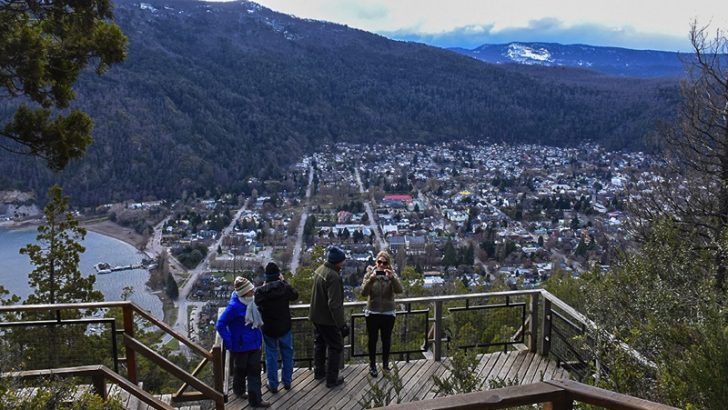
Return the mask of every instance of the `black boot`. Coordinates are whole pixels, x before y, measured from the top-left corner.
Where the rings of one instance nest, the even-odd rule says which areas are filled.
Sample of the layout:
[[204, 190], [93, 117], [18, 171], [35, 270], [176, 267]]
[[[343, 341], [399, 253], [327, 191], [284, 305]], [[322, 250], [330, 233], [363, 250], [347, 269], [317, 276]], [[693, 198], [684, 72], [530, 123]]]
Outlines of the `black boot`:
[[326, 376], [326, 362], [325, 349], [320, 349], [316, 345], [314, 352], [314, 376], [315, 380], [323, 380]]
[[329, 354], [327, 358], [326, 369], [326, 382], [327, 387], [334, 387], [343, 384], [343, 378], [339, 376], [339, 366], [341, 359], [341, 352], [338, 352], [329, 350]]

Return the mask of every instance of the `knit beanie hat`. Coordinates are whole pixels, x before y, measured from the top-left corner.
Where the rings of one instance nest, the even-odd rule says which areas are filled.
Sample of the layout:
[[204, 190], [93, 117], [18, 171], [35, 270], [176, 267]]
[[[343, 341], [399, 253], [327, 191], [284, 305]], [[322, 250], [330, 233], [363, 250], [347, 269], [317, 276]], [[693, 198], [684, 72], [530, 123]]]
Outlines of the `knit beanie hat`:
[[235, 290], [238, 296], [242, 297], [249, 292], [255, 288], [252, 283], [244, 277], [239, 276], [235, 278], [234, 285]]
[[271, 282], [276, 281], [280, 279], [280, 270], [277, 264], [273, 262], [271, 262], [266, 265], [265, 270], [265, 281], [267, 282]]
[[332, 264], [336, 264], [345, 260], [346, 258], [345, 252], [339, 248], [335, 246], [331, 246], [328, 250], [327, 255], [327, 261]]

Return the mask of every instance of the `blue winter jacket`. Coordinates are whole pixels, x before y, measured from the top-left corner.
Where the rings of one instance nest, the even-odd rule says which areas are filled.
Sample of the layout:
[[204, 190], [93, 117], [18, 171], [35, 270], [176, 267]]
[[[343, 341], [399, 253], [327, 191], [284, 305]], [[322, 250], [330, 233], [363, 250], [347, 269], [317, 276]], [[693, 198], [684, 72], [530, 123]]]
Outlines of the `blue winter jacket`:
[[245, 324], [246, 305], [241, 302], [235, 292], [233, 291], [228, 305], [218, 319], [216, 325], [216, 329], [222, 338], [227, 349], [232, 352], [246, 352], [260, 349], [262, 345], [262, 334], [260, 329], [254, 329], [250, 326]]

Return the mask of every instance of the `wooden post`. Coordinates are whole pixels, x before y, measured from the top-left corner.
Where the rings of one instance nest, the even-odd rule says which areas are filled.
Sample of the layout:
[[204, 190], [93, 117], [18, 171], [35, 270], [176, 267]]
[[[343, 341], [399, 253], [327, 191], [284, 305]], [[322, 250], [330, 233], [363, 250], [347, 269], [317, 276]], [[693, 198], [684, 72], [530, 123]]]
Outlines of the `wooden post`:
[[442, 301], [436, 299], [434, 309], [435, 322], [434, 323], [434, 361], [441, 361], [442, 353], [442, 307], [443, 309]]
[[225, 394], [226, 392], [224, 386], [224, 364], [223, 351], [220, 345], [214, 345], [212, 349], [213, 363], [213, 369], [214, 385], [215, 389]]
[[103, 372], [97, 370], [92, 376], [92, 382], [95, 391], [104, 401], [107, 397], [105, 378]]
[[[127, 366], [127, 379], [135, 385], [137, 382], [137, 372], [135, 352], [127, 342], [125, 337], [126, 368]], [[133, 312], [131, 304], [129, 303], [122, 306], [123, 316], [124, 333], [133, 339], [134, 333], [134, 329]]]
[[543, 410], [574, 410], [573, 402], [573, 398], [569, 392], [564, 389], [561, 394], [554, 395], [552, 400], [547, 402], [543, 402]]
[[529, 351], [532, 353], [536, 353], [538, 344], [537, 333], [538, 326], [536, 321], [537, 317], [539, 298], [541, 293], [534, 293], [529, 296], [530, 305], [529, 312], [530, 318], [528, 331], [529, 331], [528, 343], [529, 347]]
[[213, 372], [214, 386], [215, 390], [219, 391], [225, 398], [227, 391], [227, 386], [225, 386], [224, 355], [224, 351], [221, 346], [218, 344], [213, 346], [212, 350], [213, 362]]
[[551, 301], [545, 297], [543, 303], [542, 319], [541, 323], [542, 325], [542, 329], [541, 336], [542, 342], [540, 354], [544, 356], [548, 356], [550, 352], [551, 338], [551, 326], [552, 322]]

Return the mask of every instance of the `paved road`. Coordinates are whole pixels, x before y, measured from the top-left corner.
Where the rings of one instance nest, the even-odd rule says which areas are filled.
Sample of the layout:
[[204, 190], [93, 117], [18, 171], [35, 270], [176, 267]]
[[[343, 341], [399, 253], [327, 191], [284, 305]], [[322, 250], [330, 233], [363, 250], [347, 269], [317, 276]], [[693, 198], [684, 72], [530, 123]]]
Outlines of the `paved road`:
[[165, 224], [170, 220], [170, 216], [168, 216], [160, 222], [154, 226], [154, 233], [149, 239], [145, 247], [144, 252], [149, 258], [156, 259], [162, 252], [166, 252], [166, 247], [161, 246], [161, 240], [163, 233], [163, 228]]
[[178, 276], [187, 271], [185, 267], [175, 258], [169, 253], [169, 249], [161, 244], [161, 240], [163, 233], [163, 228], [170, 218], [170, 216], [168, 216], [154, 227], [154, 232], [148, 241], [143, 252], [151, 259], [155, 259], [165, 252], [169, 263], [170, 272], [174, 275]]
[[310, 205], [309, 202], [312, 191], [313, 180], [314, 176], [314, 170], [313, 166], [310, 166], [309, 171], [309, 177], [305, 200], [304, 203], [304, 208], [297, 229], [296, 236], [296, 240], [292, 254], [290, 266], [290, 271], [295, 274], [300, 263], [300, 258], [302, 249], [304, 228], [308, 215]]
[[[364, 200], [364, 206], [366, 211], [368, 215], [368, 219], [370, 228], [375, 234], [376, 240], [379, 245], [379, 248], [383, 250], [388, 249], [389, 245], [383, 238], [380, 233], [378, 226], [376, 223], [370, 201]], [[364, 194], [365, 192], [361, 179], [358, 166], [355, 169], [355, 175], [357, 182], [359, 186], [360, 193]]]
[[[235, 225], [235, 223], [247, 208], [249, 200], [246, 200], [245, 204], [237, 211], [231, 222], [223, 231], [216, 241], [210, 247], [206, 258], [193, 269], [189, 271], [189, 275], [179, 291], [179, 295], [177, 303], [177, 319], [173, 326], [176, 331], [186, 336], [189, 336], [188, 321], [188, 306], [195, 306], [202, 307], [207, 302], [202, 302], [188, 301], [187, 298], [201, 273], [209, 271], [209, 264], [215, 253], [218, 247], [222, 242], [223, 238], [231, 233]], [[171, 336], [165, 335], [162, 340], [162, 344], [165, 344], [171, 340]], [[177, 260], [170, 255], [170, 261]]]

